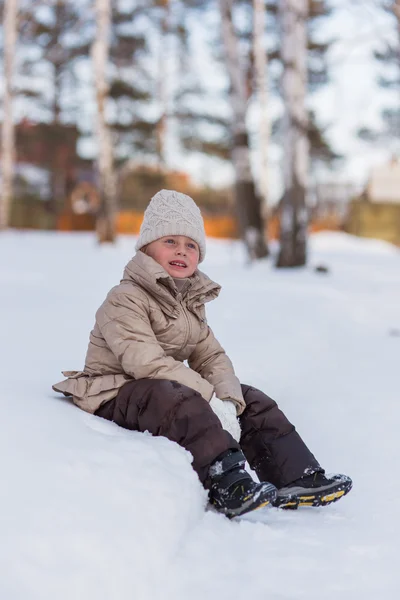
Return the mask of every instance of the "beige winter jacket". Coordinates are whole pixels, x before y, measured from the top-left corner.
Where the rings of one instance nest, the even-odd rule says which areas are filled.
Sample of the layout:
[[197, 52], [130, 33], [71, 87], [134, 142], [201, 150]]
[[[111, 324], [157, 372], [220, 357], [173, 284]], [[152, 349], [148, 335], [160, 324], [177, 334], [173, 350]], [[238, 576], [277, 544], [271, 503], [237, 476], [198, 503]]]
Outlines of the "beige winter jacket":
[[[138, 252], [130, 261], [126, 267], [120, 284], [111, 290], [97, 312], [95, 326], [91, 333], [85, 364], [84, 371], [63, 372], [67, 379], [53, 386], [54, 390], [72, 396], [75, 403], [85, 411], [93, 413], [105, 402], [115, 397], [121, 387], [129, 380], [145, 378], [175, 380], [199, 392], [206, 400], [210, 400], [214, 391], [219, 398], [232, 398], [236, 402], [239, 415], [245, 407], [239, 381], [235, 375], [231, 362], [207, 325], [204, 304], [218, 296], [220, 287], [199, 271], [185, 281], [179, 292], [174, 281], [158, 263], [142, 252]], [[184, 365], [186, 359], [189, 366]]]

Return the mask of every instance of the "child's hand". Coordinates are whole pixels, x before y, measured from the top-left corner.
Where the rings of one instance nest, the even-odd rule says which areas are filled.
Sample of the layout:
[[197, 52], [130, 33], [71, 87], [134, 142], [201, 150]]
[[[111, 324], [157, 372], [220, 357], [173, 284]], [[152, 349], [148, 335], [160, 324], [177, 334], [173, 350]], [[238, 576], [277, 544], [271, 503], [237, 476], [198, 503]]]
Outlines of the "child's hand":
[[215, 396], [215, 393], [210, 401], [210, 405], [214, 413], [218, 416], [223, 428], [231, 434], [234, 439], [238, 442], [240, 441], [241, 433], [240, 425], [237, 417], [236, 404], [232, 400], [228, 399], [221, 400]]

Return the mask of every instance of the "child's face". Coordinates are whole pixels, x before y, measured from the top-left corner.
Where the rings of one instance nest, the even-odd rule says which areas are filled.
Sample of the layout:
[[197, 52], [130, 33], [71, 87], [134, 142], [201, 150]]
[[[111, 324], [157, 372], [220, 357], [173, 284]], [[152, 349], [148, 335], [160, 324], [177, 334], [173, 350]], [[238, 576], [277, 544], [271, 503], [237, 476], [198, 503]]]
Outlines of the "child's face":
[[186, 278], [191, 276], [197, 268], [199, 260], [199, 248], [196, 242], [186, 236], [174, 235], [160, 238], [149, 244], [146, 248], [146, 254], [158, 262], [165, 270], [168, 274], [174, 278]]

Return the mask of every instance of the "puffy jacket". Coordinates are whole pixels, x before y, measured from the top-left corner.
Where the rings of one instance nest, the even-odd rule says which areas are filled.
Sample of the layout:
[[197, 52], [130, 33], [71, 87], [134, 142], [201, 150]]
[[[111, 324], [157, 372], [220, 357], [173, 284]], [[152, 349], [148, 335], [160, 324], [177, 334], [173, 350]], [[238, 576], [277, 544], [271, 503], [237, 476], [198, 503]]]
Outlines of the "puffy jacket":
[[142, 252], [138, 252], [127, 265], [121, 282], [109, 292], [105, 300], [96, 313], [96, 321], [91, 334], [83, 371], [63, 371], [67, 379], [53, 386], [54, 390], [73, 397], [73, 401], [85, 411], [93, 413], [105, 402], [115, 397], [120, 389], [128, 380], [145, 378], [175, 380], [199, 392], [206, 400], [210, 400], [214, 391], [219, 398], [231, 398], [236, 402], [239, 415], [245, 407], [239, 381], [235, 375], [232, 363], [207, 324], [204, 304], [217, 297], [221, 287], [199, 271], [183, 282], [183, 287], [178, 290], [173, 279], [156, 261]]

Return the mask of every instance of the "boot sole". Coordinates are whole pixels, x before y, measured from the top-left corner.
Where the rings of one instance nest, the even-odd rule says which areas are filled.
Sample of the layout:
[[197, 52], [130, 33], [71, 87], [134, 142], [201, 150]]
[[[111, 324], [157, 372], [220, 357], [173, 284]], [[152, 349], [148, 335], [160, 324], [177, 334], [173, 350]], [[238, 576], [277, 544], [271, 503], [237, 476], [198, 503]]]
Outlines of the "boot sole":
[[221, 511], [230, 519], [241, 516], [252, 511], [265, 507], [271, 504], [276, 500], [277, 494], [276, 488], [270, 484], [267, 484], [260, 490], [253, 495], [246, 498], [241, 506], [237, 509], [226, 509]]
[[293, 510], [303, 506], [316, 507], [326, 506], [339, 500], [352, 490], [352, 482], [350, 478], [340, 479], [336, 484], [333, 484], [324, 490], [304, 490], [304, 493], [300, 494], [286, 495], [282, 497], [277, 497], [273, 504], [277, 508]]

